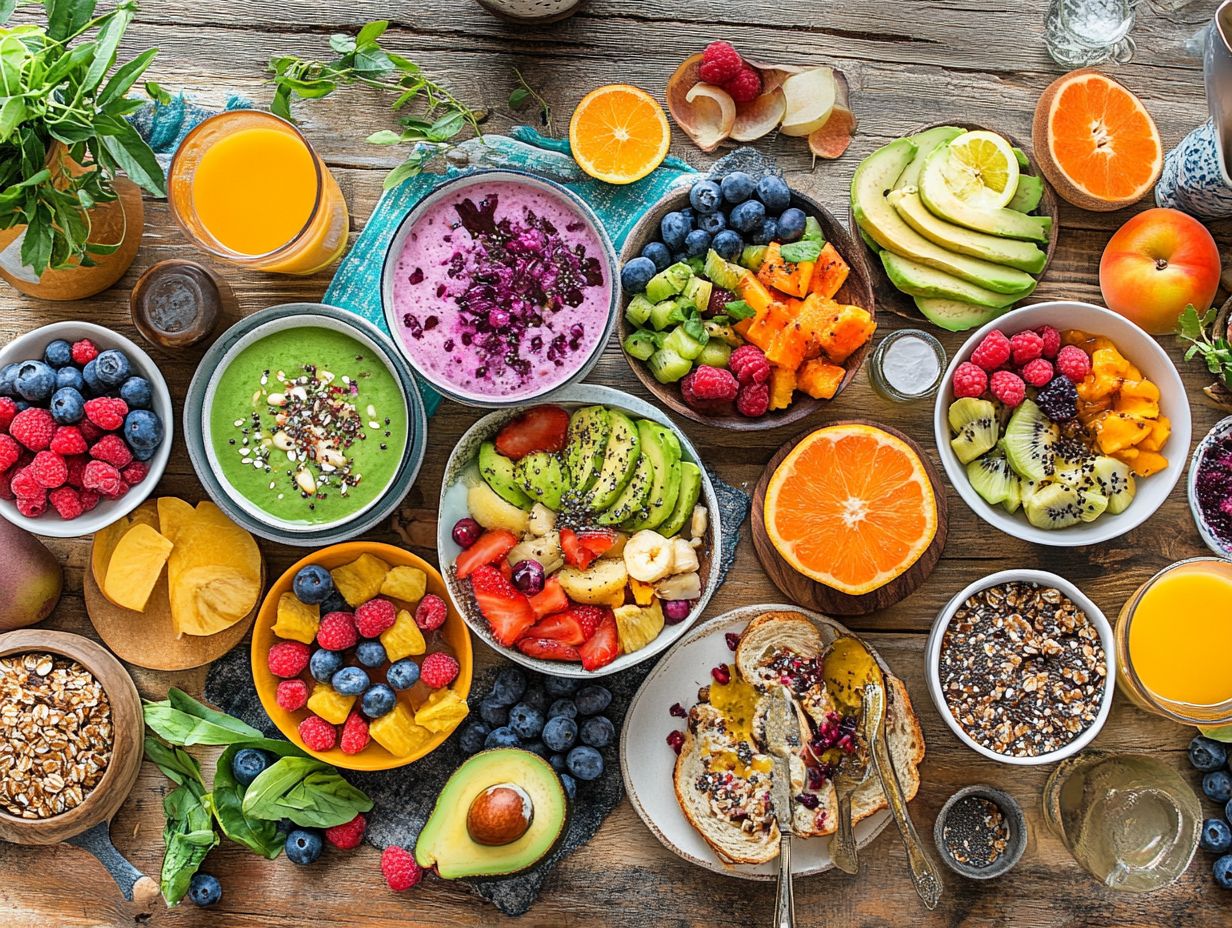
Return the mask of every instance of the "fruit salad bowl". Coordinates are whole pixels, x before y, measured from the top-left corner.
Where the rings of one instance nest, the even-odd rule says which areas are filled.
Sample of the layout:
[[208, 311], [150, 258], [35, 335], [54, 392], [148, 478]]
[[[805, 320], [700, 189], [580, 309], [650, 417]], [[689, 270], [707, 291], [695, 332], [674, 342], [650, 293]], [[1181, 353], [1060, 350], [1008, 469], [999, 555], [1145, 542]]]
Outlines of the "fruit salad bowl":
[[582, 383], [551, 395], [549, 403], [494, 412], [475, 423], [461, 438], [447, 462], [438, 512], [437, 548], [449, 596], [471, 629], [492, 648], [528, 668], [556, 676], [591, 677], [619, 672], [656, 655], [677, 640], [702, 613], [717, 586], [721, 531], [716, 494], [695, 448], [662, 411], [644, 401], [610, 388]]
[[970, 508], [988, 524], [1016, 538], [1051, 547], [1076, 547], [1109, 541], [1142, 524], [1156, 512], [1179, 481], [1190, 455], [1191, 415], [1183, 382], [1164, 349], [1134, 323], [1102, 307], [1073, 300], [1033, 304], [1001, 316], [978, 329], [954, 356], [935, 401], [934, 429], [938, 452], [947, 477]]

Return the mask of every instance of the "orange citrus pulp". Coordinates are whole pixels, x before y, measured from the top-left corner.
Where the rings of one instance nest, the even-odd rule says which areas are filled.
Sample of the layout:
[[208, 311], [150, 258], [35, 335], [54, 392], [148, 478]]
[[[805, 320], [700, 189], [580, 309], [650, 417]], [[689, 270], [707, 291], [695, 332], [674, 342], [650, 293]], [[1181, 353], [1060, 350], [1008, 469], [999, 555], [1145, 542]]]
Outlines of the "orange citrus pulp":
[[618, 84], [600, 87], [587, 94], [577, 106], [570, 120], [569, 139], [573, 156], [580, 168], [592, 177], [613, 184], [627, 184], [645, 177], [663, 161], [670, 144], [670, 127], [662, 107], [646, 92], [636, 87]]

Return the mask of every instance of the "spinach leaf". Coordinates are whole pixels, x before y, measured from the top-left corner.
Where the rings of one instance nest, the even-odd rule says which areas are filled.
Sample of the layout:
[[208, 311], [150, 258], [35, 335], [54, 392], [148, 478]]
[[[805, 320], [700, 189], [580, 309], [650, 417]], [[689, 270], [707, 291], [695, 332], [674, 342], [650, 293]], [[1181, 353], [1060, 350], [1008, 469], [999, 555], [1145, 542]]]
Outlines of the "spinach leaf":
[[280, 757], [305, 756], [296, 746], [287, 742], [262, 739], [262, 740], [229, 746], [218, 760], [210, 802], [214, 816], [224, 834], [230, 839], [270, 859], [276, 858], [283, 848], [284, 840], [277, 827], [277, 822], [248, 816], [242, 811], [246, 788], [236, 780], [232, 771], [232, 762], [236, 753], [245, 748], [253, 748], [276, 754]]
[[798, 263], [817, 260], [821, 252], [822, 244], [815, 241], [802, 240], [795, 242], [781, 245], [780, 253], [784, 261], [791, 263]]
[[260, 774], [249, 786], [243, 797], [242, 812], [247, 817], [276, 822], [286, 817], [301, 827], [328, 828], [351, 821], [357, 813], [370, 811], [373, 803], [364, 793], [350, 784], [332, 767], [313, 758], [289, 756], [277, 761]]
[[173, 687], [168, 691], [168, 699], [158, 702], [146, 701], [143, 710], [146, 725], [170, 743], [182, 746], [239, 744], [264, 738], [262, 733], [238, 719], [212, 709]]
[[745, 300], [737, 300], [724, 304], [724, 309], [727, 315], [734, 321], [738, 321], [755, 316], [755, 311]]
[[163, 804], [166, 820], [163, 832], [165, 850], [160, 875], [160, 889], [168, 905], [176, 905], [186, 893], [191, 879], [208, 853], [219, 842], [208, 805], [209, 800], [197, 761], [180, 748], [168, 746], [148, 736], [145, 740], [146, 758], [157, 765], [166, 776], [179, 786], [166, 795]]

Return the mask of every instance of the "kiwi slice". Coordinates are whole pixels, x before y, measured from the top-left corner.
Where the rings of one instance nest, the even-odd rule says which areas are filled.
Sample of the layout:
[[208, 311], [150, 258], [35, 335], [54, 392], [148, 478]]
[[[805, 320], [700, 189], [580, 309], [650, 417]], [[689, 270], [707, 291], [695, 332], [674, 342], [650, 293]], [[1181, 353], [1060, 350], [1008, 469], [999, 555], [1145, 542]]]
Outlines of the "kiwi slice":
[[1022, 484], [1020, 479], [1017, 475], [1013, 473], [1011, 468], [1011, 479], [1006, 497], [1001, 503], [1003, 507], [1008, 513], [1012, 514], [1018, 511], [1021, 506], [1022, 500]]
[[1091, 469], [1091, 479], [1098, 487], [1098, 492], [1107, 497], [1107, 512], [1114, 515], [1125, 511], [1133, 500], [1136, 492], [1136, 483], [1128, 465], [1116, 459], [1101, 455], [1094, 459]]
[[997, 441], [999, 430], [995, 406], [989, 401], [965, 396], [954, 402], [948, 410], [948, 421], [956, 437], [951, 440], [953, 450], [963, 464], [968, 464], [994, 447]]
[[1012, 492], [1016, 500], [1018, 495], [1018, 479], [1002, 454], [995, 453], [985, 455], [967, 464], [967, 476], [972, 487], [990, 506], [1006, 502]]
[[1083, 510], [1079, 490], [1065, 483], [1055, 482], [1044, 484], [1023, 499], [1023, 508], [1030, 524], [1038, 528], [1049, 530], [1060, 529], [1075, 525], [1082, 521]]
[[1094, 490], [1086, 489], [1079, 491], [1079, 499], [1080, 517], [1083, 522], [1093, 522], [1107, 510], [1109, 501], [1106, 496]]
[[1006, 427], [1004, 446], [1007, 458], [1011, 466], [1021, 476], [1031, 480], [1040, 481], [1053, 474], [1055, 467], [1054, 447], [1059, 439], [1059, 427], [1048, 418], [1032, 400], [1024, 400], [1022, 404], [1015, 410]]

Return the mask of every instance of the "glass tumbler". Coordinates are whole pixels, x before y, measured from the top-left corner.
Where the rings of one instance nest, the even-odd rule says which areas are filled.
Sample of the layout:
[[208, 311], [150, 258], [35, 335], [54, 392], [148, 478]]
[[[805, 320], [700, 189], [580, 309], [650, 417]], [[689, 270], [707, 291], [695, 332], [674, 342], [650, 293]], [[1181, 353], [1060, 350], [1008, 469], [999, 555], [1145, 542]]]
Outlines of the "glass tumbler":
[[1067, 69], [1090, 67], [1109, 61], [1127, 63], [1134, 55], [1135, 45], [1129, 34], [1134, 24], [1136, 0], [1051, 0], [1045, 19], [1045, 42], [1049, 53], [1056, 63]]

